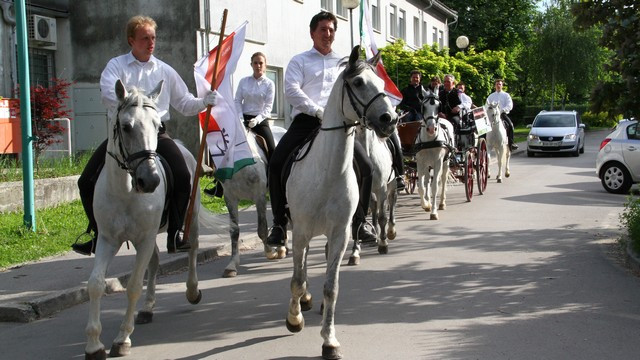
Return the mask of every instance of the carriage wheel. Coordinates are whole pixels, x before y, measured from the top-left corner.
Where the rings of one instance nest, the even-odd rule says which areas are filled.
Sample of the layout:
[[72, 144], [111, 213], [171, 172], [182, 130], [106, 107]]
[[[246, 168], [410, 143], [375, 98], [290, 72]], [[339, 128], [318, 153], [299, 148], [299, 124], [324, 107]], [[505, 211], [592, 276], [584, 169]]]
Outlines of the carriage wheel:
[[485, 139], [479, 139], [477, 154], [476, 170], [478, 186], [479, 194], [482, 195], [485, 191], [487, 186], [488, 178], [488, 153]]
[[473, 194], [473, 187], [474, 183], [473, 176], [474, 170], [473, 157], [471, 152], [467, 150], [464, 166], [464, 173], [463, 177], [465, 188], [465, 192], [467, 201], [471, 201]]

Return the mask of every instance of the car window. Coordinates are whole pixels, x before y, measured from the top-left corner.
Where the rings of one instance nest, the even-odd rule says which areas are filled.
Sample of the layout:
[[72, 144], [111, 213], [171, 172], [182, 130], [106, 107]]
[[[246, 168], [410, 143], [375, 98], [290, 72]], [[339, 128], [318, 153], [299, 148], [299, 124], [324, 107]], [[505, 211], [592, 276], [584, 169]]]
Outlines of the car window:
[[574, 115], [570, 114], [546, 114], [544, 115], [538, 115], [534, 121], [533, 127], [576, 127], [576, 120]]
[[626, 130], [627, 134], [627, 138], [630, 139], [639, 140], [640, 138], [640, 128], [636, 125], [638, 124], [633, 124], [629, 126], [628, 126]]

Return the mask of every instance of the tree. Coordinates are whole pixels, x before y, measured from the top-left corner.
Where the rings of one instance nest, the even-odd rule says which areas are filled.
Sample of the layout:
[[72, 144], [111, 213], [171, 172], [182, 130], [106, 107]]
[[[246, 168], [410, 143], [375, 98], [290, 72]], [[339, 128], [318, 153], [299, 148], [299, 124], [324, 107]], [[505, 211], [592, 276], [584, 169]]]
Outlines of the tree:
[[596, 112], [605, 111], [612, 113], [622, 113], [627, 116], [640, 115], [640, 52], [640, 7], [637, 0], [592, 0], [573, 3], [571, 10], [576, 17], [576, 23], [580, 29], [587, 29], [593, 26], [600, 26], [602, 30], [601, 44], [612, 50], [608, 68], [615, 74], [609, 78], [603, 80], [595, 86], [591, 95], [592, 103], [592, 110]]
[[[32, 135], [36, 138], [33, 143], [34, 151], [34, 160], [37, 172], [40, 155], [51, 145], [62, 142], [57, 138], [65, 129], [57, 122], [49, 121], [55, 118], [60, 118], [69, 117], [70, 112], [66, 107], [66, 101], [69, 97], [68, 90], [72, 83], [62, 79], [52, 79], [48, 87], [40, 85], [32, 86], [30, 90], [31, 96]], [[19, 113], [19, 102], [16, 102], [17, 109]]]
[[531, 76], [531, 80], [541, 89], [538, 94], [546, 90], [549, 98], [551, 110], [553, 110], [555, 100], [559, 98], [562, 103], [562, 108], [570, 100], [577, 102], [582, 102], [587, 99], [591, 88], [596, 84], [602, 71], [606, 56], [606, 50], [597, 44], [602, 33], [594, 27], [581, 32], [576, 31], [573, 25], [574, 19], [569, 10], [569, 4], [565, 1], [558, 1], [553, 5], [548, 7], [544, 14], [540, 15], [535, 23], [535, 35], [527, 52], [522, 58]]
[[487, 50], [511, 50], [529, 39], [531, 30], [530, 26], [536, 13], [535, 0], [442, 0], [444, 4], [458, 12], [458, 20], [450, 31], [451, 49], [455, 50], [455, 40], [462, 35], [467, 36], [472, 44], [480, 51]]

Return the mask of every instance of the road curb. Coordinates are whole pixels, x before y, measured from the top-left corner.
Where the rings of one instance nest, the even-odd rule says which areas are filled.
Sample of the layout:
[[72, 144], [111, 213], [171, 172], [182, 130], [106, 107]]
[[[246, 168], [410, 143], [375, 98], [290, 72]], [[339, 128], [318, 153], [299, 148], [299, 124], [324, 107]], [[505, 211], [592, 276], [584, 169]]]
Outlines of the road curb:
[[[78, 286], [45, 295], [33, 301], [0, 305], [0, 322], [13, 322], [26, 323], [45, 318], [73, 306], [86, 302], [90, 299], [85, 285]], [[188, 266], [188, 253], [182, 253], [160, 263], [158, 276], [185, 270]], [[197, 258], [198, 264], [206, 263], [231, 254], [231, 244], [222, 244], [215, 247], [199, 250]], [[106, 279], [105, 294], [110, 294], [125, 291], [127, 282], [131, 273], [125, 272], [110, 278]], [[263, 243], [258, 237], [258, 235], [246, 237], [240, 240], [240, 248], [246, 250], [252, 250]]]

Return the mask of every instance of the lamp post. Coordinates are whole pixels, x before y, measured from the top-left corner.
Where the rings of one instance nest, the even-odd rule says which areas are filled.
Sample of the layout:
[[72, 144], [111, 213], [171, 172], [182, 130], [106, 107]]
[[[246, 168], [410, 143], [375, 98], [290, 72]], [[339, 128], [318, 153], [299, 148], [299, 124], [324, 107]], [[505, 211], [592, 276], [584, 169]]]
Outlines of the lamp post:
[[456, 46], [462, 51], [469, 46], [469, 41], [468, 37], [464, 36], [459, 36], [456, 40]]
[[354, 46], [353, 33], [353, 18], [352, 13], [353, 9], [354, 9], [359, 6], [359, 0], [343, 0], [341, 5], [349, 9], [349, 16], [351, 40], [351, 50]]

